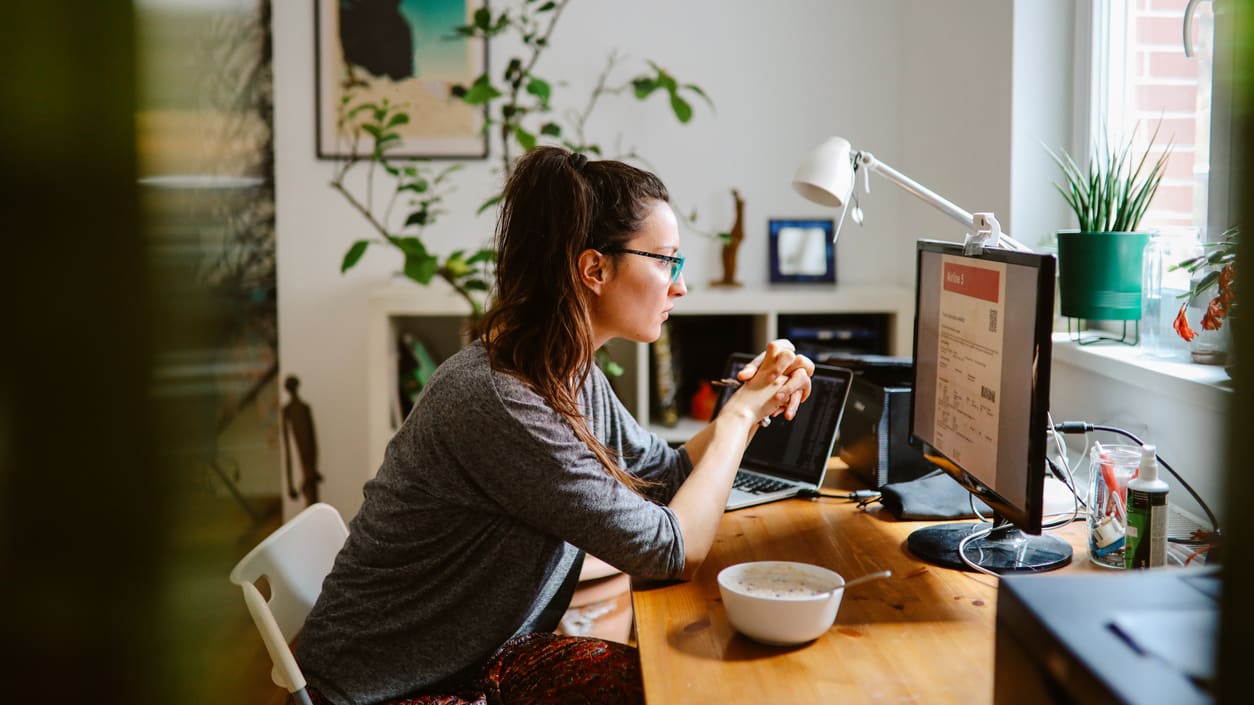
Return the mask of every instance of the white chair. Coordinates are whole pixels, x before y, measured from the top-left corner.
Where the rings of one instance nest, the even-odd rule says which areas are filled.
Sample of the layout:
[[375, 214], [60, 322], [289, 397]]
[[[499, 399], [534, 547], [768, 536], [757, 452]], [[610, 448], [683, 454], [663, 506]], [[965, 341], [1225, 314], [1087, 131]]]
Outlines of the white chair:
[[[315, 503], [305, 509], [272, 533], [240, 560], [230, 573], [230, 581], [242, 588], [245, 602], [273, 663], [272, 679], [276, 685], [283, 687], [305, 705], [311, 705], [304, 678], [291, 651], [290, 643], [300, 630], [321, 590], [323, 581], [332, 568], [335, 557], [347, 538], [348, 530], [338, 511], [327, 503]], [[264, 575], [271, 591], [268, 602], [254, 583]]]

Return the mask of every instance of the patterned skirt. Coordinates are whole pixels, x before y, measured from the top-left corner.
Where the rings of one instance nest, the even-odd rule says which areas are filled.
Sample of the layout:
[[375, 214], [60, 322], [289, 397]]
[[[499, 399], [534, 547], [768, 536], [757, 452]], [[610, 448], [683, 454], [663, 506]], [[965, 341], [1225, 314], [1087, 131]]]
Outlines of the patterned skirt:
[[[454, 692], [417, 694], [387, 701], [378, 705], [567, 705], [586, 704], [613, 705], [642, 705], [643, 689], [637, 649], [624, 644], [587, 637], [564, 636], [547, 632], [536, 632], [515, 637], [505, 643], [487, 663], [479, 682]], [[327, 701], [311, 688], [310, 695], [315, 705], [328, 705]]]

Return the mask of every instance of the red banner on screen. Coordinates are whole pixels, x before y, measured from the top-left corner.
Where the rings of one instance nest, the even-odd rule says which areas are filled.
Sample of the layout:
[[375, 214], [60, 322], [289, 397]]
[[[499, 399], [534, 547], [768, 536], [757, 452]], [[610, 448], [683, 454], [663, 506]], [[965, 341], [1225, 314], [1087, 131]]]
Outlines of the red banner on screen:
[[986, 269], [948, 262], [944, 266], [944, 290], [949, 291], [995, 303], [998, 303], [999, 282], [1000, 272], [996, 270]]

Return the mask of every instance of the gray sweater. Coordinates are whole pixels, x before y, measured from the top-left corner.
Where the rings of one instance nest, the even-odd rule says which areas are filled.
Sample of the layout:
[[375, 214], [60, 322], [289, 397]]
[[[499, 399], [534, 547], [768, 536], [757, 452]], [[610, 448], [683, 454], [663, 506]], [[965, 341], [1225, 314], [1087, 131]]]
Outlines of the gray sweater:
[[640, 497], [609, 476], [567, 423], [532, 390], [512, 376], [491, 371], [483, 345], [475, 342], [444, 362], [432, 376], [415, 407], [391, 441], [376, 477], [364, 484], [364, 504], [350, 524], [350, 534], [303, 629], [295, 654], [309, 683], [337, 705], [364, 705], [403, 695], [478, 667], [504, 642], [518, 633], [553, 629], [569, 602], [571, 581], [585, 551], [634, 576], [665, 579], [681, 575], [685, 551], [677, 519], [666, 503], [692, 468], [688, 457], [641, 427], [622, 406], [600, 369], [594, 369], [582, 389], [578, 400], [594, 434], [622, 457], [628, 471], [660, 482], [651, 501]]

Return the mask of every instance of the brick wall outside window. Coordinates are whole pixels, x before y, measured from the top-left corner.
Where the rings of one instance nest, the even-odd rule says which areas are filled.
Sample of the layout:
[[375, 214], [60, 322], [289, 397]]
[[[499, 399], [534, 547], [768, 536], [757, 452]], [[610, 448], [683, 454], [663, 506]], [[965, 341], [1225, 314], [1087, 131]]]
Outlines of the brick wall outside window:
[[[1185, 57], [1182, 40], [1184, 10], [1187, 0], [1126, 0], [1129, 6], [1127, 15], [1128, 31], [1124, 114], [1128, 123], [1121, 127], [1126, 136], [1138, 121], [1137, 139], [1143, 143], [1162, 119], [1158, 142], [1164, 145], [1170, 140], [1173, 144], [1166, 174], [1149, 211], [1142, 222], [1142, 228], [1204, 227], [1205, 223], [1209, 149], [1212, 9], [1210, 3], [1201, 3], [1195, 12], [1193, 25], [1194, 55]], [[1151, 157], [1162, 154], [1159, 148]]]

